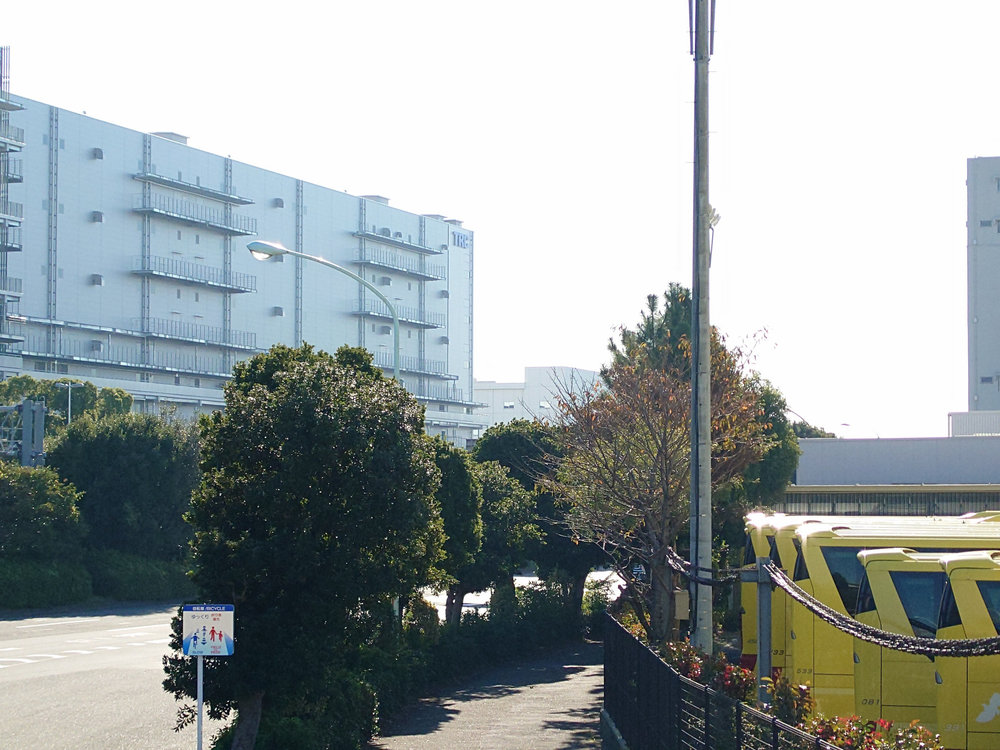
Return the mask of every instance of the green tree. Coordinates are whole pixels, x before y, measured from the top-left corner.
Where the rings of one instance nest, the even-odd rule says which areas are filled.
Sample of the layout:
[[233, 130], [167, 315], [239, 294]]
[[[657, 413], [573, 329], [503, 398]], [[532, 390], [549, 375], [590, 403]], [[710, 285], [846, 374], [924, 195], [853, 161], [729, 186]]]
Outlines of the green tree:
[[7, 462], [0, 462], [0, 558], [7, 559], [51, 560], [80, 560], [84, 530], [77, 505], [81, 495], [69, 482], [65, 481], [51, 468], [29, 468], [17, 466]]
[[594, 545], [582, 544], [569, 532], [565, 517], [569, 506], [559, 500], [550, 492], [538, 485], [538, 480], [552, 472], [562, 454], [558, 428], [551, 424], [521, 419], [495, 425], [485, 431], [474, 447], [473, 454], [478, 461], [496, 461], [507, 468], [509, 472], [534, 499], [536, 523], [540, 531], [537, 540], [529, 545], [526, 555], [535, 561], [540, 578], [566, 580], [570, 589], [565, 593], [575, 611], [581, 610], [587, 576], [592, 569], [606, 559], [604, 553]]
[[[570, 521], [579, 538], [598, 545], [613, 558], [617, 573], [626, 581], [625, 594], [651, 641], [662, 642], [673, 634], [675, 573], [670, 559], [678, 537], [689, 521], [691, 384], [688, 341], [682, 336], [674, 347], [672, 321], [684, 319], [675, 302], [661, 313], [652, 299], [638, 331], [622, 337], [622, 346], [611, 349], [615, 360], [603, 372], [605, 389], [580, 395], [563, 394], [559, 401], [565, 453], [556, 476], [543, 482], [548, 489], [573, 503]], [[712, 488], [724, 486], [760, 458], [769, 446], [760, 416], [760, 384], [748, 375], [744, 353], [726, 348], [716, 333], [712, 349]], [[673, 286], [677, 301], [684, 296]], [[666, 322], [655, 326], [657, 315]]]
[[130, 413], [134, 401], [133, 396], [123, 389], [113, 387], [100, 389], [97, 396], [97, 415], [100, 417], [107, 417]]
[[[195, 532], [193, 577], [206, 601], [235, 603], [239, 646], [233, 657], [216, 661], [206, 680], [210, 716], [223, 717], [236, 707], [232, 749], [252, 749], [261, 719], [288, 717], [320, 722], [354, 711], [364, 699], [358, 682], [348, 677], [367, 615], [424, 584], [441, 554], [443, 528], [434, 496], [440, 478], [430, 441], [423, 431], [423, 407], [396, 381], [384, 378], [365, 350], [341, 348], [334, 357], [305, 345], [295, 349], [280, 345], [237, 366], [225, 391], [226, 409], [202, 419], [203, 477], [187, 517]], [[195, 684], [190, 660], [178, 655], [165, 659], [165, 688], [178, 698], [193, 697]], [[338, 730], [346, 734], [355, 727], [344, 718]], [[179, 649], [177, 620], [173, 648]]]
[[837, 438], [835, 434], [819, 427], [814, 426], [805, 421], [797, 421], [792, 423], [792, 429], [795, 435], [799, 438]]
[[457, 577], [461, 571], [472, 564], [482, 545], [481, 490], [468, 452], [450, 445], [442, 437], [434, 437], [433, 441], [436, 464], [441, 473], [441, 483], [436, 495], [439, 506], [446, 538], [444, 544], [444, 558], [439, 566], [449, 577], [446, 604], [446, 621], [456, 626], [460, 621], [464, 597], [471, 591], [465, 589]]
[[483, 535], [482, 547], [473, 561], [458, 572], [459, 586], [466, 592], [481, 591], [491, 587], [500, 592], [500, 599], [513, 602], [514, 584], [513, 577], [516, 570], [525, 560], [526, 552], [530, 544], [539, 538], [540, 533], [535, 521], [533, 500], [530, 494], [498, 462], [486, 461], [475, 464], [475, 472], [482, 491], [482, 513]]
[[[46, 435], [54, 436], [66, 425], [71, 397], [73, 419], [89, 414], [103, 416], [128, 413], [133, 405], [133, 397], [125, 390], [118, 388], [98, 389], [93, 383], [66, 378], [51, 380], [34, 378], [28, 375], [19, 375], [0, 382], [0, 403], [7, 405], [20, 403], [25, 398], [35, 401], [43, 401], [47, 404]], [[71, 383], [78, 384], [69, 396], [70, 388], [66, 386]]]
[[48, 452], [48, 463], [83, 493], [79, 508], [88, 528], [88, 546], [97, 549], [109, 549], [164, 560], [182, 560], [187, 553], [192, 531], [182, 518], [189, 508], [191, 493], [199, 481], [199, 440], [196, 426], [190, 421], [165, 419], [156, 415], [126, 413], [100, 419], [91, 411], [74, 420]]

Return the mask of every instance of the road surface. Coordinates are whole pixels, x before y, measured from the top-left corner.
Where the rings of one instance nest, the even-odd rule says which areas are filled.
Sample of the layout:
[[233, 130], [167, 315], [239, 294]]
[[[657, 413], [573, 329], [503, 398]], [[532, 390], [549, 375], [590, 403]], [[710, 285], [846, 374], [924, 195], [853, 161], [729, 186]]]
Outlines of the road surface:
[[[81, 610], [56, 617], [29, 617], [0, 619], [0, 747], [21, 750], [132, 750], [140, 747], [161, 750], [190, 750], [197, 746], [196, 730], [191, 726], [176, 734], [173, 730], [178, 703], [162, 689], [162, 656], [168, 652], [169, 622], [176, 608], [170, 604], [115, 606], [101, 610]], [[205, 747], [218, 727], [206, 721], [204, 735]]]

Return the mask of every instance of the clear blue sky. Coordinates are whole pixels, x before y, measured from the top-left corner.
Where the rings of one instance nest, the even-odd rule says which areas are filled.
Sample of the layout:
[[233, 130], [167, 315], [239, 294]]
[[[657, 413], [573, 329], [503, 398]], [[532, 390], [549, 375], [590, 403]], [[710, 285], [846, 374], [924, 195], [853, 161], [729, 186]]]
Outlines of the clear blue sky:
[[[192, 146], [352, 193], [386, 195], [400, 209], [458, 217], [476, 232], [475, 373], [478, 379], [518, 380], [525, 366], [566, 365], [596, 370], [606, 359], [606, 342], [619, 326], [636, 324], [646, 296], [676, 281], [690, 286], [693, 64], [688, 53], [687, 2], [638, 0], [612, 4], [580, 0], [511, 0], [503, 3], [387, 0], [358, 3], [267, 2], [23, 2], [4, 22], [0, 42], [11, 46], [13, 92], [139, 130], [171, 130], [187, 135]], [[791, 408], [810, 421], [849, 437], [944, 435], [948, 412], [966, 409], [965, 159], [1000, 154], [1000, 98], [994, 92], [1000, 3], [990, 0], [807, 3], [789, 0], [717, 0], [716, 52], [711, 65], [711, 201], [723, 218], [716, 232], [712, 270], [712, 320], [732, 342], [754, 347], [754, 367], [784, 392]]]

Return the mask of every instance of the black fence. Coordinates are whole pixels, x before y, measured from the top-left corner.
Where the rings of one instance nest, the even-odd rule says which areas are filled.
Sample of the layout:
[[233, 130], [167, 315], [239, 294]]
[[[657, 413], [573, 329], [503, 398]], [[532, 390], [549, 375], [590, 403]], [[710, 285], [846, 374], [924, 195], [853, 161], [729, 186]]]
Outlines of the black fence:
[[607, 615], [604, 642], [604, 707], [629, 750], [835, 750], [834, 746], [705, 686], [683, 677], [660, 659], [658, 655], [625, 630], [613, 617]]

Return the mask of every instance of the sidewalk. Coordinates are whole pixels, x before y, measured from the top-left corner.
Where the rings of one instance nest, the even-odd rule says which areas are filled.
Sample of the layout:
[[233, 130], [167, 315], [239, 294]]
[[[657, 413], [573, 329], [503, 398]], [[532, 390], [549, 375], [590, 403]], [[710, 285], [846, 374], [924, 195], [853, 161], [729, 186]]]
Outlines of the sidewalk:
[[440, 750], [444, 749], [507, 750], [555, 750], [594, 749], [599, 747], [599, 714], [603, 699], [603, 649], [600, 643], [582, 643], [568, 646], [530, 660], [493, 669], [438, 697], [422, 700], [394, 719], [372, 743], [371, 747], [380, 750]]

